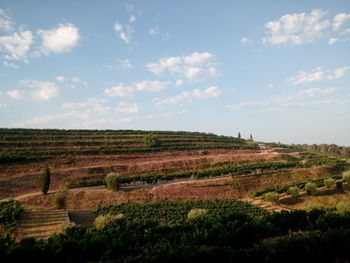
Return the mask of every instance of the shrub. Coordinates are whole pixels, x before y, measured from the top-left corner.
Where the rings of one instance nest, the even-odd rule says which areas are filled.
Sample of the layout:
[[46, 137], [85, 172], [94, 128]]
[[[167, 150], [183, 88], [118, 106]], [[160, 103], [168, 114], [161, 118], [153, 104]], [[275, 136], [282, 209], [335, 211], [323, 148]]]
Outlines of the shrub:
[[151, 148], [160, 146], [160, 141], [159, 137], [153, 134], [148, 134], [143, 137], [143, 141], [146, 147], [147, 147]]
[[268, 192], [263, 195], [263, 199], [266, 201], [275, 203], [279, 201], [279, 194], [275, 192]]
[[194, 219], [205, 216], [208, 212], [208, 210], [207, 209], [195, 208], [193, 209], [191, 209], [188, 213], [187, 218], [190, 219]]
[[330, 188], [334, 186], [335, 182], [336, 181], [332, 178], [327, 178], [325, 179], [324, 180], [324, 185], [328, 188]]
[[41, 186], [42, 192], [45, 196], [46, 195], [49, 189], [50, 185], [50, 177], [51, 173], [49, 167], [46, 165], [45, 165], [43, 173], [41, 179]]
[[317, 191], [317, 186], [316, 184], [312, 182], [307, 182], [309, 183], [306, 183], [304, 188], [305, 188], [306, 193], [309, 195], [315, 195]]
[[349, 183], [350, 183], [350, 171], [346, 171], [348, 172], [343, 173], [343, 181]]
[[325, 208], [323, 204], [319, 203], [313, 203], [308, 205], [307, 205], [305, 209], [305, 210], [309, 212], [309, 211], [316, 210], [323, 210]]
[[117, 191], [120, 187], [120, 175], [118, 173], [112, 172], [110, 173], [108, 173], [105, 178], [105, 181], [107, 188], [113, 191]]
[[54, 194], [53, 199], [55, 206], [58, 209], [65, 209], [66, 207], [66, 201], [68, 194], [68, 188], [65, 188], [64, 190], [57, 192]]
[[343, 180], [337, 180], [335, 181], [336, 187], [338, 190], [343, 190]]
[[292, 186], [288, 188], [287, 193], [293, 197], [298, 197], [299, 195], [299, 188], [295, 186]]
[[110, 214], [100, 215], [95, 219], [94, 224], [95, 228], [99, 230], [109, 227], [113, 227], [118, 225], [124, 222], [125, 220], [125, 215], [121, 213], [114, 215]]
[[348, 213], [350, 212], [350, 203], [348, 202], [338, 202], [338, 205], [337, 203], [336, 208], [337, 212], [341, 214]]

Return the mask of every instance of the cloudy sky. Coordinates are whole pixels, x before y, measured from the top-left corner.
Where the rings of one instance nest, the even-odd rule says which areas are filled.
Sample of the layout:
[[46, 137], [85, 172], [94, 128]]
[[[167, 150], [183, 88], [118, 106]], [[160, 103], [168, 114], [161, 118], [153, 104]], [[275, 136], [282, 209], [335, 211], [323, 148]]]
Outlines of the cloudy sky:
[[42, 1], [0, 0], [0, 123], [1, 127], [53, 128], [180, 130], [211, 132], [235, 137], [239, 131], [247, 138], [251, 132], [256, 140], [290, 143], [333, 143], [350, 146], [350, 4], [348, 0], [322, 1], [318, 0], [302, 1], [230, 1], [162, 0], [132, 1], [116, 0], [92, 1], [80, 0]]

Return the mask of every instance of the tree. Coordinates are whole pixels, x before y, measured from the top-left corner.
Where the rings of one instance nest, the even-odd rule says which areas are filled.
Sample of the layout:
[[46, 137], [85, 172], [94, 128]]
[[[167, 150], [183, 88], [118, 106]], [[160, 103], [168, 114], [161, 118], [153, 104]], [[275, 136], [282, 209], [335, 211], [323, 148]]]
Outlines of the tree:
[[153, 134], [148, 134], [143, 137], [143, 141], [146, 147], [150, 147], [151, 148], [160, 146], [160, 141], [159, 137]]
[[253, 137], [251, 133], [250, 136], [250, 141], [253, 141]]
[[51, 173], [49, 168], [48, 165], [45, 165], [43, 175], [42, 173], [41, 184], [42, 182], [41, 186], [43, 194], [46, 195], [49, 189], [50, 185], [50, 179]]
[[117, 173], [113, 172], [106, 174], [105, 180], [107, 188], [113, 191], [117, 191], [120, 187], [120, 175]]
[[241, 139], [241, 134], [242, 133], [238, 132], [238, 139]]

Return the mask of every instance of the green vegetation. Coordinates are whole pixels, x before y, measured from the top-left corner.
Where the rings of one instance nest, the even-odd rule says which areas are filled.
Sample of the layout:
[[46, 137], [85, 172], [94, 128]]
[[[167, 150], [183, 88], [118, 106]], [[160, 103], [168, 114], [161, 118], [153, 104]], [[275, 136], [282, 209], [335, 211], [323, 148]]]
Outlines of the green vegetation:
[[16, 221], [19, 217], [23, 209], [18, 201], [12, 200], [8, 200], [10, 201], [6, 201], [0, 202], [0, 235], [8, 235], [13, 233], [16, 228]]
[[117, 225], [121, 225], [124, 221], [125, 217], [122, 213], [115, 215], [109, 214], [101, 215], [97, 216], [94, 222], [94, 227], [99, 230], [106, 228], [116, 227]]
[[343, 189], [343, 180], [336, 180], [335, 183], [337, 190], [342, 191]]
[[299, 190], [299, 188], [295, 186], [292, 186], [288, 188], [287, 193], [293, 197], [298, 197], [299, 195], [300, 188]]
[[335, 184], [335, 179], [331, 178], [327, 178], [325, 179], [324, 180], [324, 185], [328, 188], [330, 188], [334, 186]]
[[45, 165], [41, 180], [41, 189], [43, 194], [46, 195], [48, 192], [50, 185], [50, 179], [51, 173], [49, 168], [48, 165]]
[[208, 210], [207, 209], [195, 208], [190, 210], [187, 216], [188, 219], [195, 219], [205, 216], [208, 212]]
[[307, 182], [305, 185], [304, 190], [305, 188], [305, 190], [308, 195], [315, 195], [317, 192], [317, 185], [315, 183], [311, 182]]
[[263, 200], [274, 203], [277, 203], [279, 200], [279, 194], [275, 192], [267, 192], [269, 193], [265, 193], [263, 196]]
[[146, 147], [151, 148], [157, 147], [160, 146], [160, 141], [159, 137], [153, 134], [148, 134], [143, 137], [143, 141]]
[[120, 186], [120, 180], [121, 178], [119, 174], [114, 172], [110, 172], [112, 173], [108, 173], [105, 178], [105, 183], [108, 189], [115, 191], [119, 190]]
[[350, 203], [348, 202], [341, 202], [343, 201], [339, 202], [338, 203], [336, 206], [336, 211], [341, 214], [348, 213], [350, 213]]
[[[16, 243], [8, 239], [0, 239], [0, 254], [3, 262], [17, 262], [24, 259], [31, 262], [60, 262], [197, 262], [302, 262], [331, 262], [347, 262], [350, 258], [347, 248], [350, 237], [350, 214], [327, 210], [299, 211], [275, 213], [256, 216], [242, 212], [228, 210], [210, 215], [210, 208], [207, 216], [201, 217], [194, 220], [185, 219], [175, 224], [158, 223], [151, 218], [148, 220], [135, 217], [131, 219], [127, 215], [122, 219], [122, 223], [102, 224], [103, 227], [89, 229], [81, 226], [69, 227], [64, 234], [55, 235], [47, 241], [36, 241], [29, 239]], [[302, 234], [289, 236], [290, 232]]]

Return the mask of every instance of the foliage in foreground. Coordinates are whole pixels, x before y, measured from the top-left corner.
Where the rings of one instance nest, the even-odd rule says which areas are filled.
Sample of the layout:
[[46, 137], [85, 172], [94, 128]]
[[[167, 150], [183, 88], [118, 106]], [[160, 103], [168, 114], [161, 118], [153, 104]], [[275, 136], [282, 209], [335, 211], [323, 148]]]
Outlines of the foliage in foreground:
[[[47, 241], [35, 241], [31, 239], [27, 239], [15, 244], [9, 239], [0, 239], [0, 258], [5, 262], [18, 262], [22, 260], [37, 262], [131, 262], [272, 262], [343, 262], [350, 259], [348, 251], [350, 236], [350, 213], [338, 214], [332, 211], [320, 210], [314, 210], [308, 213], [304, 211], [285, 212], [269, 214], [262, 216], [252, 216], [244, 213], [234, 212], [223, 213], [219, 215], [200, 217], [192, 220], [186, 219], [180, 223], [170, 225], [157, 223], [153, 220], [127, 220], [123, 225], [117, 224], [98, 229], [93, 228], [89, 229], [79, 226], [68, 228], [65, 233], [54, 236]], [[291, 232], [295, 233], [293, 237], [288, 236]]]
[[0, 232], [0, 234], [11, 234], [16, 228], [16, 221], [19, 217], [23, 209], [18, 201], [12, 200], [8, 200], [10, 201], [6, 201], [0, 202], [0, 229], [1, 230], [1, 228], [4, 228], [4, 231], [1, 231]]

